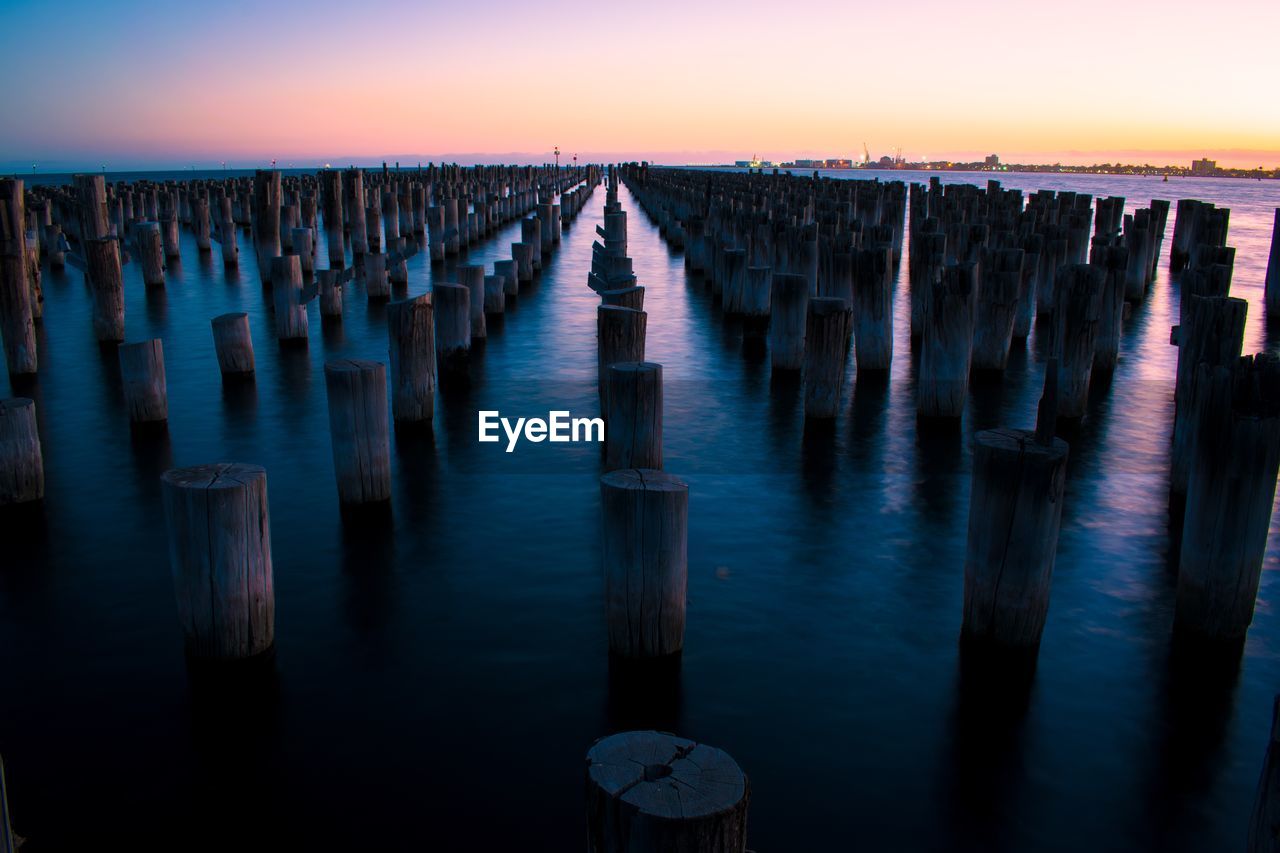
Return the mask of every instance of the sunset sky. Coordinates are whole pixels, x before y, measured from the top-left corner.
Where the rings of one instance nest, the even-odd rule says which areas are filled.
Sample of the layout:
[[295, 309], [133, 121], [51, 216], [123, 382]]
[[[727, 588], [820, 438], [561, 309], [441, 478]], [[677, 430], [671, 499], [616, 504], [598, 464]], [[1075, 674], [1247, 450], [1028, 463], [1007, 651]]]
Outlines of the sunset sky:
[[969, 160], [997, 152], [1005, 162], [1173, 162], [1208, 156], [1228, 166], [1280, 168], [1280, 53], [1274, 46], [1280, 7], [1274, 0], [1080, 2], [1047, 7], [1008, 0], [969, 5], [922, 0], [874, 3], [648, 2], [410, 2], [326, 0], [192, 4], [147, 0], [40, 2], [0, 0], [0, 55], [9, 71], [0, 144], [0, 169], [176, 166], [345, 163], [429, 159], [549, 160], [553, 146], [583, 159], [641, 158], [674, 163], [766, 158], [860, 156], [864, 140], [875, 158], [900, 147], [907, 158]]

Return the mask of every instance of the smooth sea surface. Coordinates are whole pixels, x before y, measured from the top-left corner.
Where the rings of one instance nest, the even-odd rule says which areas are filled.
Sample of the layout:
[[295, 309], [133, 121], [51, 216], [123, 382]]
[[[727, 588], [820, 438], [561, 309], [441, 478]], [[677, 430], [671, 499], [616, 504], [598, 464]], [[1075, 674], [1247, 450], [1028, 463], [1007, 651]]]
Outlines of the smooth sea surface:
[[[163, 290], [145, 290], [137, 262], [125, 266], [127, 340], [163, 338], [171, 418], [162, 436], [130, 431], [114, 352], [95, 344], [82, 273], [45, 269], [39, 379], [0, 390], [36, 399], [47, 479], [43, 505], [0, 517], [0, 739], [15, 826], [31, 850], [169, 849], [582, 851], [585, 847], [584, 754], [596, 738], [626, 728], [664, 728], [727, 750], [751, 777], [749, 847], [756, 851], [1242, 851], [1280, 675], [1280, 619], [1275, 522], [1253, 625], [1240, 662], [1188, 660], [1170, 644], [1175, 584], [1167, 501], [1178, 284], [1168, 273], [1172, 210], [1154, 288], [1126, 323], [1115, 377], [1096, 385], [1088, 417], [1071, 441], [1069, 478], [1048, 620], [1030, 687], [963, 669], [958, 646], [973, 432], [1033, 423], [1046, 358], [1039, 334], [1015, 349], [1003, 382], [975, 384], [960, 432], [940, 435], [917, 429], [905, 258], [897, 281], [894, 365], [888, 383], [856, 382], [851, 355], [841, 415], [832, 430], [805, 429], [800, 388], [771, 380], [768, 354], [750, 348], [623, 188], [630, 248], [648, 314], [647, 358], [665, 365], [665, 468], [690, 483], [686, 651], [674, 671], [638, 674], [609, 665], [603, 616], [597, 444], [478, 444], [476, 410], [528, 417], [559, 409], [596, 414], [596, 297], [585, 282], [606, 192], [599, 186], [543, 270], [475, 355], [472, 388], [439, 396], [433, 430], [392, 435], [393, 499], [389, 516], [343, 519], [333, 476], [323, 364], [336, 357], [387, 360], [385, 309], [350, 284], [341, 323], [324, 323], [311, 302], [309, 347], [279, 348], [249, 239], [241, 232], [240, 270], [224, 272], [218, 248], [201, 256], [188, 230]], [[268, 472], [276, 599], [275, 660], [246, 672], [210, 673], [186, 662], [171, 581], [158, 477], [166, 468], [218, 461], [261, 463]], [[1237, 248], [1233, 293], [1250, 301], [1246, 353], [1280, 344], [1262, 309], [1262, 287], [1280, 182], [1002, 173], [1003, 186], [1126, 196], [1128, 212], [1157, 198], [1194, 197], [1232, 208], [1229, 244]], [[257, 358], [256, 383], [222, 385], [208, 321], [228, 311], [249, 312]], [[492, 267], [519, 237], [518, 221], [472, 248], [467, 261]], [[453, 276], [420, 253], [408, 263], [412, 296]], [[984, 184], [989, 174], [943, 173], [942, 181]], [[893, 172], [880, 177], [924, 181], [931, 174]]]

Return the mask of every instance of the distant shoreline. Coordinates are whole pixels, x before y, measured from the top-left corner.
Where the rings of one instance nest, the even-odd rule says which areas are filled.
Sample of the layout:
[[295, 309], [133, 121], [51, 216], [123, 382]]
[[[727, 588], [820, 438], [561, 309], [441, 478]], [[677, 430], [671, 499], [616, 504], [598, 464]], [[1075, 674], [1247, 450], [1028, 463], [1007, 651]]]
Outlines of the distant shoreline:
[[760, 167], [750, 167], [731, 164], [687, 164], [674, 168], [733, 171], [777, 171], [781, 173], [869, 173], [875, 175], [903, 172], [920, 172], [973, 174], [997, 177], [1003, 174], [1078, 175], [1157, 178], [1258, 180], [1280, 180], [1280, 170], [1221, 170], [1213, 174], [1193, 174], [1183, 167], [1124, 167], [1106, 170], [1094, 167], [1050, 166], [1012, 166], [998, 169], [943, 167], [909, 164], [899, 167], [818, 167], [787, 165]]

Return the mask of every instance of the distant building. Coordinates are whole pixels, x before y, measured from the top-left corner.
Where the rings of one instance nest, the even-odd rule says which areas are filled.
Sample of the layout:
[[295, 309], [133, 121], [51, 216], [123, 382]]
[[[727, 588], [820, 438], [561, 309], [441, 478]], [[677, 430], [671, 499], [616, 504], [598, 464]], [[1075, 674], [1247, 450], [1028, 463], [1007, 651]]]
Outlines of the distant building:
[[1191, 166], [1191, 171], [1193, 175], [1211, 175], [1217, 172], [1217, 165], [1215, 160], [1203, 159], [1193, 160]]
[[993, 154], [986, 157], [984, 161], [985, 166], [990, 169], [997, 169], [1000, 165], [999, 155]]
[[830, 169], [847, 169], [852, 168], [852, 162], [847, 159], [827, 159], [825, 162], [825, 168]]

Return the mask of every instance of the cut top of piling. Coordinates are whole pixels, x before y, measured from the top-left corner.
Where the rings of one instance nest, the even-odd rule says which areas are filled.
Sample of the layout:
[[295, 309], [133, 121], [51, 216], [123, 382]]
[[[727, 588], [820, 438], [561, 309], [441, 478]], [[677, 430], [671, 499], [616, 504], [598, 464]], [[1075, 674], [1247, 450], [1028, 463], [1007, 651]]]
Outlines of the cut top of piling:
[[265, 469], [261, 466], [243, 463], [210, 463], [191, 467], [170, 469], [162, 474], [162, 482], [180, 489], [236, 489], [241, 488], [265, 476]]
[[688, 820], [712, 816], [734, 809], [743, 799], [747, 790], [746, 776], [734, 759], [722, 750], [670, 734], [653, 731], [635, 731], [616, 734], [598, 741], [587, 753], [588, 777], [608, 797], [628, 804], [646, 815], [671, 820]]
[[[607, 473], [601, 476], [601, 484], [616, 489], [657, 492], [688, 492], [688, 485], [683, 480], [669, 473], [655, 469], [623, 469]], [[631, 363], [640, 367], [654, 363]]]

